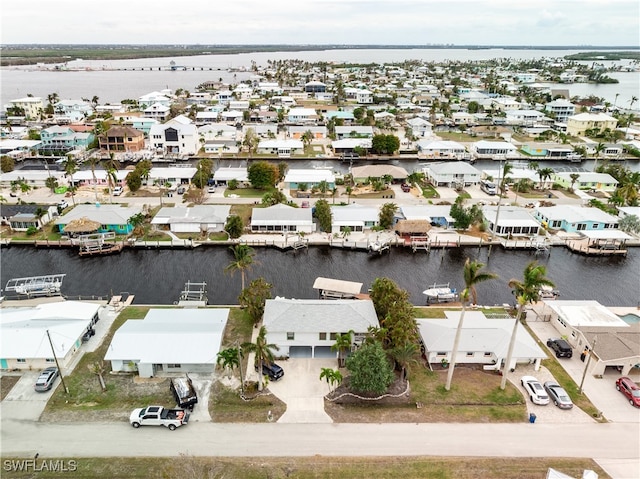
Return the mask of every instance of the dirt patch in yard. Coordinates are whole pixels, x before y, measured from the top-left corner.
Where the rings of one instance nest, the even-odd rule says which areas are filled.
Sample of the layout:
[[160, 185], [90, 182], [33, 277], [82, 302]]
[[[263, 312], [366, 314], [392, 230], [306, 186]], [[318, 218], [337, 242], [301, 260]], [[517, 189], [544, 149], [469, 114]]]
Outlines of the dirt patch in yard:
[[2, 375], [0, 378], [0, 401], [4, 399], [19, 380], [21, 376], [12, 376]]

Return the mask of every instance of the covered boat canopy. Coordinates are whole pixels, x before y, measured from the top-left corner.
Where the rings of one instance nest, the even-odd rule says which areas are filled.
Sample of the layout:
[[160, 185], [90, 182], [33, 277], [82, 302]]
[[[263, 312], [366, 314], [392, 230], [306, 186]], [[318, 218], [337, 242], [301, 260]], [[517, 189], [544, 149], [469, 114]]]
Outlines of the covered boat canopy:
[[320, 290], [320, 295], [323, 297], [339, 298], [344, 299], [351, 298], [355, 298], [360, 294], [363, 283], [354, 282], [334, 279], [321, 277], [319, 277], [314, 281], [313, 288]]

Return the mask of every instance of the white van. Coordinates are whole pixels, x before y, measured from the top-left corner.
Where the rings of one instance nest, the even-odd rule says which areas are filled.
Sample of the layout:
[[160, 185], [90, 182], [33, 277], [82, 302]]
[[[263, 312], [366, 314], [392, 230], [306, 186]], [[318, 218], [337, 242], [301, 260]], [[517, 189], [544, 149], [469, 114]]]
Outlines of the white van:
[[482, 180], [480, 183], [480, 187], [482, 191], [490, 195], [496, 195], [497, 193], [497, 188], [496, 184], [486, 180]]
[[113, 195], [116, 196], [120, 196], [123, 192], [123, 187], [119, 186], [116, 186], [113, 190]]

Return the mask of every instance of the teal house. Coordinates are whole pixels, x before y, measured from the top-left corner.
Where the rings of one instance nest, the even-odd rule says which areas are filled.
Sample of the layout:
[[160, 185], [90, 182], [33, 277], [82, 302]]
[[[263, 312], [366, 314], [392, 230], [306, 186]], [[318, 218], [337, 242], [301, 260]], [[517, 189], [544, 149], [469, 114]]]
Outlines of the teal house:
[[[73, 235], [93, 233], [98, 233], [113, 232], [119, 235], [125, 235], [130, 234], [133, 230], [133, 226], [130, 221], [132, 217], [142, 212], [142, 207], [137, 206], [125, 207], [118, 204], [86, 204], [78, 205], [66, 214], [57, 218], [54, 223], [60, 233], [63, 234], [67, 233]], [[81, 230], [82, 224], [86, 225], [87, 231]], [[68, 231], [65, 229], [68, 225], [72, 225]]]

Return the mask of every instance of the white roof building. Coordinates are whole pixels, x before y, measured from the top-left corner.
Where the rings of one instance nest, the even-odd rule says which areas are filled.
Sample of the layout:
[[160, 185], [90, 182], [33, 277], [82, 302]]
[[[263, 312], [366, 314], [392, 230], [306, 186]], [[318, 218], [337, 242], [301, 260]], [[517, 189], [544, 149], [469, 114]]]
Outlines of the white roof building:
[[291, 169], [287, 171], [284, 179], [284, 183], [289, 184], [295, 184], [304, 183], [310, 186], [316, 185], [325, 180], [329, 185], [333, 185], [335, 182], [335, 176], [332, 171], [321, 169]]
[[365, 206], [358, 204], [350, 204], [345, 206], [331, 206], [332, 220], [332, 233], [339, 233], [345, 231], [347, 227], [352, 232], [362, 232], [367, 229], [370, 229], [379, 224], [379, 211], [378, 207], [370, 206]]
[[[488, 229], [496, 234], [503, 236], [537, 236], [541, 226], [526, 208], [503, 205], [500, 210], [498, 216], [497, 213], [497, 206], [491, 206], [487, 205], [482, 208], [483, 215], [488, 224]], [[497, 227], [495, 229], [496, 216], [497, 215]]]
[[251, 231], [254, 233], [313, 233], [316, 229], [312, 216], [312, 212], [310, 208], [299, 208], [283, 204], [279, 204], [264, 208], [253, 208], [251, 219]]
[[436, 186], [462, 184], [466, 185], [477, 184], [480, 180], [480, 171], [468, 163], [464, 162], [456, 161], [454, 162], [449, 162], [428, 164], [423, 170], [427, 179]]
[[168, 225], [172, 232], [186, 233], [215, 232], [223, 231], [225, 225], [230, 211], [231, 205], [195, 205], [191, 207], [182, 206], [174, 207], [165, 207], [161, 208], [151, 221], [151, 224], [158, 225]]
[[111, 362], [113, 371], [123, 371], [138, 370], [140, 377], [151, 377], [163, 372], [212, 372], [215, 367], [229, 313], [229, 308], [183, 309], [150, 309], [144, 319], [132, 319], [125, 322], [115, 333], [104, 359]]
[[221, 167], [217, 170], [216, 170], [213, 177], [216, 183], [220, 182], [225, 183], [231, 180], [235, 180], [239, 182], [248, 182], [248, 173], [246, 167]]

